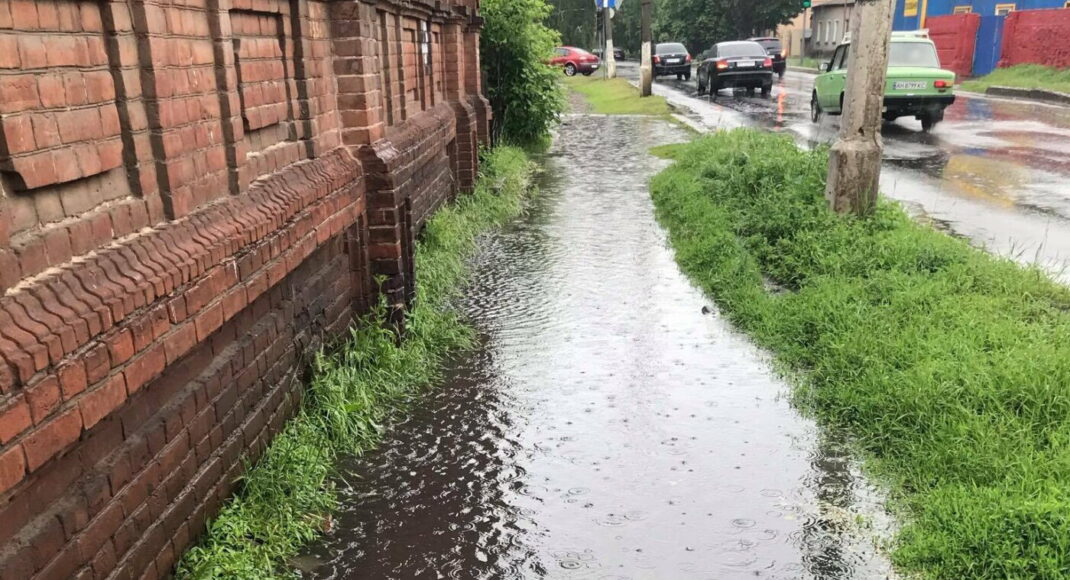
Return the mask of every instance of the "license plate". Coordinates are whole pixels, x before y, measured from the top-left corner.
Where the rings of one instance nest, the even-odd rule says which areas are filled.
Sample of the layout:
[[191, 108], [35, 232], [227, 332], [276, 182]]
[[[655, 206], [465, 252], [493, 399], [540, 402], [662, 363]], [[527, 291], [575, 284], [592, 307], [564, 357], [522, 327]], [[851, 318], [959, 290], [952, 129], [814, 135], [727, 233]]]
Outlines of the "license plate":
[[923, 81], [898, 81], [893, 84], [895, 90], [921, 90], [927, 88], [927, 83]]
[[755, 65], [755, 61], [738, 61], [737, 63], [737, 67], [754, 67]]
[[666, 59], [666, 63], [669, 64], [678, 64], [680, 63], [682, 59], [676, 58], [678, 59]]

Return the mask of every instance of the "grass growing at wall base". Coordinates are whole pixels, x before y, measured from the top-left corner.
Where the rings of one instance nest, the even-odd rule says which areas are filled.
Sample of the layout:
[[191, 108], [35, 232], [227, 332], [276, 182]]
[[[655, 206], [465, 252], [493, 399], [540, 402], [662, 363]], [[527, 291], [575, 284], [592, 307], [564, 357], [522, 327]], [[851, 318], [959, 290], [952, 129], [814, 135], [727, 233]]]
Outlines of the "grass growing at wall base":
[[990, 86], [1002, 86], [1027, 89], [1045, 89], [1070, 94], [1070, 69], [1060, 69], [1038, 65], [1029, 64], [997, 69], [988, 75], [975, 79], [963, 82], [961, 88], [966, 91], [985, 92]]
[[[827, 155], [798, 150], [790, 138], [742, 130], [704, 138], [667, 152], [677, 161], [651, 181], [658, 218], [668, 228], [679, 264], [720, 306], [724, 315], [776, 355], [779, 363], [801, 376], [796, 399], [825, 423], [851, 432], [875, 473], [887, 478], [905, 520], [892, 554], [897, 566], [925, 577], [958, 580], [968, 578], [1070, 578], [1070, 290], [1049, 280], [1044, 274], [992, 256], [911, 221], [897, 205], [883, 201], [872, 218], [838, 217], [827, 210], [823, 195]], [[764, 282], [769, 277], [787, 291], [770, 292]]]
[[521, 150], [503, 146], [486, 154], [475, 192], [440, 210], [429, 222], [416, 250], [417, 294], [414, 308], [408, 313], [406, 338], [399, 346], [393, 333], [369, 318], [352, 330], [347, 342], [315, 358], [313, 378], [299, 412], [274, 439], [260, 460], [243, 475], [240, 489], [210, 525], [206, 537], [182, 557], [176, 572], [179, 578], [259, 579], [285, 575], [284, 561], [295, 555], [301, 546], [319, 535], [326, 515], [337, 505], [331, 478], [336, 458], [341, 454], [360, 453], [374, 447], [390, 417], [436, 380], [446, 354], [472, 345], [473, 334], [448, 304], [466, 280], [465, 261], [475, 249], [477, 235], [519, 214], [524, 196], [531, 190], [532, 164]]

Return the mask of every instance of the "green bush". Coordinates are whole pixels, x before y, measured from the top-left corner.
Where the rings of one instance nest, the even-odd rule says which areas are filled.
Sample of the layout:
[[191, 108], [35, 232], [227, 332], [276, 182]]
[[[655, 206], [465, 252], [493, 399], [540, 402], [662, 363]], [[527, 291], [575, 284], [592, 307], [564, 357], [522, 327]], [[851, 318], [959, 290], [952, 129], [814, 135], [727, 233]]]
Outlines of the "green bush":
[[481, 53], [484, 89], [492, 108], [494, 116], [492, 130], [494, 143], [503, 142], [527, 146], [539, 143], [547, 137], [564, 105], [562, 90], [557, 81], [562, 72], [547, 65], [560, 36], [543, 24], [553, 9], [542, 0], [482, 0], [481, 13], [485, 21], [481, 37]]
[[416, 248], [417, 294], [413, 309], [407, 314], [405, 340], [399, 344], [394, 333], [370, 317], [354, 327], [347, 341], [333, 350], [319, 354], [313, 362], [313, 376], [299, 412], [274, 439], [259, 461], [241, 477], [239, 489], [208, 527], [206, 537], [182, 556], [177, 569], [177, 578], [251, 580], [282, 576], [284, 561], [297, 554], [300, 547], [317, 536], [337, 500], [331, 477], [339, 454], [359, 454], [375, 446], [391, 416], [436, 379], [446, 355], [471, 344], [472, 332], [448, 305], [463, 285], [466, 273], [465, 260], [475, 250], [477, 234], [518, 214], [525, 194], [531, 189], [532, 166], [522, 150], [505, 147], [493, 150], [484, 158], [475, 192], [440, 210], [430, 221]]
[[652, 191], [659, 218], [667, 227], [681, 267], [719, 303], [725, 315], [801, 377], [796, 400], [826, 424], [849, 431], [875, 474], [887, 478], [905, 521], [892, 557], [899, 566], [932, 578], [1070, 578], [1070, 291], [1039, 272], [990, 255], [912, 221], [895, 203], [883, 202], [869, 218], [840, 217], [828, 211], [823, 195], [828, 156], [798, 150], [790, 138], [743, 130], [713, 136], [667, 151], [677, 162], [653, 180]]

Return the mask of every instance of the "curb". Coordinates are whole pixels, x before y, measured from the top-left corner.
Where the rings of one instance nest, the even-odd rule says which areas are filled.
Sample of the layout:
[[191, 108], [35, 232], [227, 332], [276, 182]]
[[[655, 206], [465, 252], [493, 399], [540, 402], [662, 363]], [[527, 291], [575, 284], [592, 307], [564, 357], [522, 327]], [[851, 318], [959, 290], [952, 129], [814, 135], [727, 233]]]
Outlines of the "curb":
[[991, 86], [984, 93], [990, 96], [1008, 97], [1032, 100], [1065, 105], [1070, 105], [1070, 94], [1043, 89], [1028, 89], [1000, 86]]
[[798, 72], [814, 74], [818, 74], [822, 71], [819, 69], [806, 67], [794, 66], [789, 65], [787, 70], [794, 72]]

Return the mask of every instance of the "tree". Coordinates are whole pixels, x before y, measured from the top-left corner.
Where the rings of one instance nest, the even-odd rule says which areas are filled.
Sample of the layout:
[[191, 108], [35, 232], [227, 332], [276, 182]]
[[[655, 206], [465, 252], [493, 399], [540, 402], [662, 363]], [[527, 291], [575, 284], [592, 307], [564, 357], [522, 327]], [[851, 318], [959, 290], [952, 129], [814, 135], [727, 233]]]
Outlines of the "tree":
[[561, 33], [562, 44], [584, 48], [594, 48], [596, 34], [598, 24], [596, 20], [597, 12], [594, 0], [550, 0], [549, 3], [553, 9], [548, 21], [549, 26]]
[[481, 38], [481, 55], [485, 91], [493, 112], [492, 138], [494, 142], [505, 141], [522, 145], [534, 144], [545, 137], [563, 109], [564, 101], [558, 79], [560, 72], [546, 64], [560, 40], [558, 33], [546, 27], [544, 23], [553, 9], [542, 0], [483, 0], [481, 10], [484, 22]]
[[698, 53], [718, 42], [743, 39], [774, 30], [780, 25], [789, 23], [802, 9], [800, 0], [658, 0], [654, 32], [657, 41], [677, 41], [685, 43], [693, 53]]

